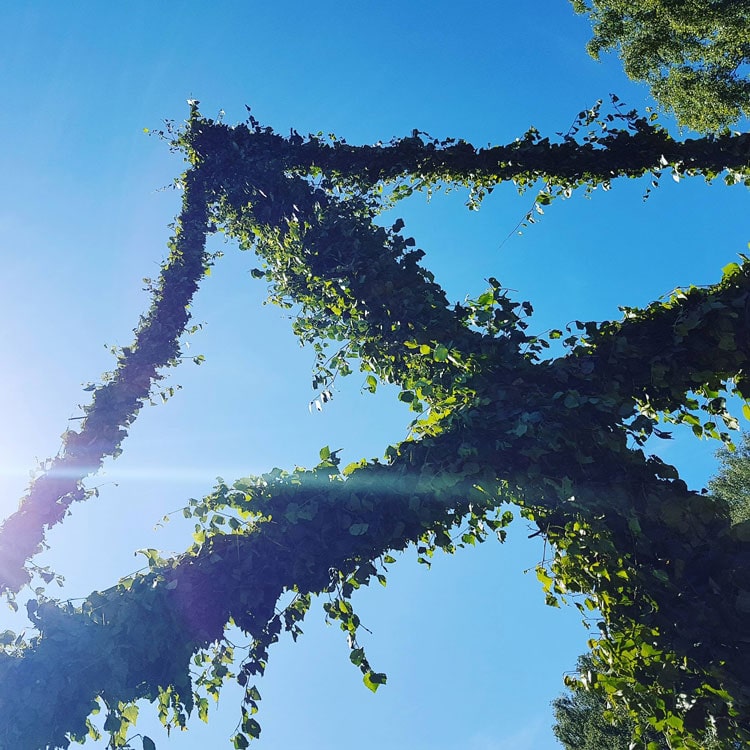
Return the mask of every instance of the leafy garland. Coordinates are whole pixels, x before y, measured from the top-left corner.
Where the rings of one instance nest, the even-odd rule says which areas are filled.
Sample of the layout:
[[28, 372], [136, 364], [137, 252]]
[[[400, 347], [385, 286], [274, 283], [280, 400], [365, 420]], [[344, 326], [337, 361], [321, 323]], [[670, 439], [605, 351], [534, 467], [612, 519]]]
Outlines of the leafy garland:
[[[189, 321], [189, 304], [211, 260], [205, 252], [206, 220], [206, 205], [195, 173], [186, 173], [184, 210], [191, 219], [182, 221], [170, 244], [170, 255], [163, 265], [150, 309], [138, 326], [134, 343], [120, 352], [117, 368], [102, 385], [94, 389], [92, 402], [84, 408], [85, 416], [79, 431], [68, 429], [63, 436], [63, 446], [58, 456], [48, 462], [44, 472], [32, 483], [18, 510], [4, 521], [0, 529], [0, 592], [16, 593], [31, 580], [31, 572], [23, 564], [41, 549], [45, 530], [62, 521], [72, 503], [86, 499], [91, 494], [82, 487], [82, 479], [99, 470], [105, 457], [119, 455], [128, 429], [159, 378], [158, 368], [177, 365], [180, 350], [178, 341]], [[47, 584], [55, 577], [46, 570], [40, 573]]]
[[[710, 728], [723, 740], [750, 740], [750, 663], [745, 632], [750, 608], [750, 525], [730, 526], [725, 506], [687, 489], [674, 468], [644, 454], [639, 447], [661, 420], [692, 423], [695, 432], [729, 440], [718, 424], [734, 427], [723, 393], [748, 397], [750, 262], [728, 265], [719, 284], [683, 290], [642, 310], [626, 309], [623, 322], [581, 323], [548, 336], [565, 340], [567, 355], [544, 360], [549, 341], [526, 333], [530, 304], [513, 302], [495, 279], [477, 300], [451, 306], [399, 221], [388, 229], [374, 223], [379, 209], [411, 190], [467, 184], [478, 198], [500, 181], [513, 178], [522, 190], [544, 178], [543, 202], [581, 186], [607, 185], [615, 175], [660, 174], [664, 168], [713, 178], [725, 168], [729, 182], [749, 181], [747, 135], [674, 143], [664, 131], [631, 113], [601, 116], [598, 106], [578, 116], [578, 126], [604, 128], [580, 145], [570, 134], [554, 145], [532, 132], [512, 146], [477, 152], [467, 143], [424, 141], [419, 134], [383, 147], [356, 147], [295, 134], [284, 140], [254, 120], [234, 128], [202, 118], [194, 103], [189, 124], [173, 138], [191, 162], [172, 260], [200, 259], [176, 277], [190, 292], [181, 296], [183, 313], [206, 262], [203, 240], [209, 227], [218, 228], [258, 255], [273, 301], [296, 309], [295, 334], [317, 348], [316, 386], [326, 394], [332, 379], [360, 367], [370, 390], [394, 382], [417, 415], [411, 438], [386, 450], [386, 463], [361, 461], [340, 469], [337, 454], [321, 450], [321, 463], [312, 470], [279, 471], [224, 486], [184, 510], [196, 520], [195, 545], [177, 559], [163, 560], [149, 551], [149, 569], [89, 597], [80, 608], [43, 599], [28, 606], [39, 635], [26, 641], [7, 634], [0, 675], [0, 748], [61, 747], [98, 731], [87, 717], [104, 706], [111, 747], [126, 747], [141, 697], [155, 701], [164, 724], [182, 726], [193, 709], [207, 719], [209, 700], [231, 676], [236, 648], [224, 638], [228, 622], [250, 634], [252, 642], [236, 676], [247, 692], [234, 745], [240, 749], [261, 732], [254, 715], [260, 696], [252, 677], [265, 671], [269, 647], [284, 629], [296, 637], [314, 594], [327, 593], [326, 615], [340, 622], [367, 687], [376, 690], [386, 677], [372, 668], [357, 639], [359, 620], [349, 600], [356, 589], [384, 576], [393, 552], [415, 543], [424, 563], [438, 548], [450, 553], [495, 533], [503, 539], [513, 502], [549, 542], [553, 555], [536, 569], [551, 606], [570, 597], [585, 616], [600, 612], [600, 635], [590, 641], [595, 671], [584, 682], [667, 734], [673, 747], [698, 748], [700, 732]], [[164, 273], [161, 289], [138, 334], [154, 330], [153, 363], [169, 362], [187, 315], [168, 327], [154, 325], [173, 289]], [[108, 425], [120, 436], [142, 401], [131, 401], [126, 416], [110, 412]], [[42, 700], [49, 709], [44, 723], [25, 710]], [[57, 669], [62, 660], [77, 669], [75, 683]], [[290, 606], [275, 608], [283, 592], [294, 592]], [[40, 540], [38, 530], [24, 556], [28, 558]], [[148, 391], [154, 374], [138, 382]]]

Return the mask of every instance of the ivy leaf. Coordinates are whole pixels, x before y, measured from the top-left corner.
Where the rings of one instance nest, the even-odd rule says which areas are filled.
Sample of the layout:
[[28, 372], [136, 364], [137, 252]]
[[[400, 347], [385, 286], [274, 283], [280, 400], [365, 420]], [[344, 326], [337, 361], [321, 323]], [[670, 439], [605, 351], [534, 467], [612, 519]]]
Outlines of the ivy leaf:
[[538, 579], [542, 584], [545, 592], [549, 592], [550, 589], [553, 582], [553, 579], [542, 566], [537, 566], [536, 570], [536, 574]]
[[434, 348], [433, 359], [439, 362], [445, 361], [448, 357], [449, 351], [444, 345], [440, 344]]
[[134, 724], [137, 720], [139, 712], [139, 709], [137, 705], [130, 705], [121, 710], [121, 714], [124, 719], [129, 723]]
[[564, 406], [569, 409], [575, 408], [580, 405], [579, 395], [577, 392], [573, 391], [568, 393], [565, 397], [564, 402]]
[[740, 266], [736, 263], [733, 262], [728, 264], [722, 268], [722, 274], [724, 279], [728, 278], [735, 275], [741, 271]]
[[110, 713], [106, 718], [103, 729], [107, 732], [114, 733], [119, 732], [122, 725], [122, 721], [115, 713]]
[[245, 717], [242, 722], [242, 731], [248, 735], [253, 738], [257, 738], [260, 736], [261, 728], [258, 722], [254, 719], [249, 717]]
[[363, 677], [364, 684], [373, 692], [376, 692], [379, 687], [387, 682], [387, 675], [383, 673], [376, 673], [369, 670]]

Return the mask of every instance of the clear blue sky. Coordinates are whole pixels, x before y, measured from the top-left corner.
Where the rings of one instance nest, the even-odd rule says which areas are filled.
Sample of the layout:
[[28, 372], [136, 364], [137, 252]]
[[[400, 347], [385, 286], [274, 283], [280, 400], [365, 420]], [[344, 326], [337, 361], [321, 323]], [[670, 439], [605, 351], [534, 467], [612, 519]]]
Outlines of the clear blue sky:
[[[147, 301], [141, 278], [156, 275], [180, 195], [164, 187], [183, 169], [180, 158], [142, 130], [187, 117], [186, 98], [195, 97], [208, 117], [224, 109], [229, 122], [245, 119], [245, 107], [280, 132], [334, 132], [352, 143], [367, 143], [420, 130], [482, 144], [511, 142], [533, 124], [547, 136], [567, 129], [577, 112], [613, 91], [631, 107], [648, 106], [648, 92], [626, 81], [615, 59], [596, 64], [583, 51], [589, 29], [564, 0], [539, 3], [359, 2], [200, 2], [56, 3], [6, 3], [0, 11], [0, 235], [3, 263], [0, 279], [0, 344], [3, 360], [0, 400], [0, 513], [12, 512], [36, 461], [57, 452], [60, 435], [87, 399], [81, 388], [114, 364], [105, 345], [126, 345]], [[280, 747], [439, 750], [553, 750], [551, 702], [588, 638], [576, 612], [547, 609], [532, 569], [544, 551], [517, 521], [505, 546], [493, 543], [437, 561], [429, 573], [408, 554], [393, 567], [388, 588], [363, 592], [355, 602], [372, 634], [367, 643], [372, 664], [389, 675], [389, 685], [372, 696], [348, 662], [344, 634], [325, 626], [320, 608], [312, 609], [301, 641], [276, 646], [261, 688], [262, 749]], [[132, 551], [145, 546], [180, 551], [190, 544], [190, 528], [178, 520], [154, 531], [160, 517], [209, 491], [217, 474], [229, 480], [276, 466], [312, 465], [322, 445], [343, 449], [344, 462], [378, 454], [404, 435], [409, 416], [387, 391], [375, 397], [362, 395], [359, 375], [352, 376], [321, 415], [308, 413], [311, 353], [298, 348], [281, 311], [261, 305], [265, 291], [249, 274], [254, 259], [218, 242], [226, 253], [195, 299], [194, 320], [207, 326], [190, 340], [190, 353], [206, 355], [204, 366], [184, 365], [171, 379], [184, 387], [168, 404], [142, 411], [122, 454], [98, 480], [102, 497], [80, 507], [48, 537], [52, 550], [42, 557], [68, 578], [62, 595], [76, 598], [140, 567]], [[453, 301], [481, 291], [489, 274], [535, 305], [537, 330], [617, 315], [617, 305], [640, 305], [678, 285], [711, 283], [748, 243], [746, 190], [668, 180], [643, 204], [644, 183], [616, 182], [612, 190], [551, 205], [540, 223], [502, 244], [533, 202], [509, 187], [494, 192], [478, 215], [465, 210], [462, 195], [417, 197], [398, 209]], [[150, 720], [142, 725], [161, 748], [225, 747], [236, 724], [239, 706], [228, 691], [208, 728], [195, 719], [190, 732], [167, 738]], [[678, 466], [691, 486], [702, 487], [715, 468], [713, 443], [680, 440], [651, 447]], [[0, 626], [22, 628], [24, 623], [3, 614]]]

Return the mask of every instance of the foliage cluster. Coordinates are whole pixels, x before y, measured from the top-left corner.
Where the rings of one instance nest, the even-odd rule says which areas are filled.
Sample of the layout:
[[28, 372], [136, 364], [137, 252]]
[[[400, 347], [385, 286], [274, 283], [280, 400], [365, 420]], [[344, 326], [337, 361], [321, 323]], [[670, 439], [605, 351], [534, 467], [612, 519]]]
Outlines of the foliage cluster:
[[[630, 750], [636, 724], [622, 707], [609, 704], [603, 694], [581, 689], [580, 684], [574, 684], [572, 688], [553, 702], [556, 723], [553, 729], [555, 735], [567, 750]], [[733, 452], [724, 447], [717, 452], [721, 460], [721, 470], [708, 484], [712, 495], [727, 503], [733, 524], [742, 523], [750, 518], [750, 435], [745, 433], [738, 449]], [[702, 738], [706, 750], [739, 750], [741, 744], [733, 742], [726, 744], [720, 743], [711, 731]], [[649, 728], [643, 739], [655, 750], [670, 750], [665, 736]], [[596, 670], [590, 657], [585, 655], [578, 658], [577, 671], [578, 675], [587, 675]]]
[[617, 50], [627, 76], [648, 83], [656, 100], [666, 109], [673, 111], [680, 124], [701, 132], [723, 130], [750, 112], [750, 81], [747, 76], [750, 59], [750, 4], [745, 0], [651, 0], [645, 3], [628, 0], [571, 0], [576, 12], [588, 15], [593, 23], [594, 36], [588, 45], [589, 54], [598, 59], [602, 52]]
[[[294, 311], [294, 333], [318, 353], [313, 386], [326, 395], [335, 379], [359, 368], [372, 392], [382, 383], [395, 384], [416, 415], [410, 438], [387, 449], [384, 461], [359, 461], [340, 470], [337, 454], [323, 448], [317, 468], [245, 478], [185, 507], [196, 523], [194, 546], [168, 561], [147, 549], [149, 569], [91, 596], [78, 607], [40, 597], [28, 605], [37, 633], [28, 638], [5, 634], [0, 673], [0, 747], [66, 747], [71, 740], [98, 733], [88, 716], [104, 707], [111, 747], [127, 747], [141, 697], [155, 702], [166, 726], [183, 726], [192, 710], [206, 719], [210, 700], [234, 676], [246, 690], [234, 746], [242, 749], [261, 731], [255, 716], [260, 696], [253, 678], [265, 670], [270, 646], [286, 630], [296, 637], [314, 593], [326, 596], [325, 616], [339, 623], [351, 646], [350, 658], [372, 691], [386, 681], [370, 664], [357, 638], [359, 619], [350, 603], [353, 592], [375, 579], [383, 583], [393, 552], [416, 544], [421, 561], [506, 531], [512, 502], [549, 542], [550, 556], [536, 568], [550, 606], [572, 600], [588, 621], [597, 612], [598, 634], [589, 641], [596, 677], [577, 681], [669, 737], [673, 748], [697, 748], [707, 728], [723, 739], [747, 742], [750, 717], [746, 624], [750, 608], [750, 526], [730, 524], [726, 506], [689, 490], [673, 468], [641, 450], [648, 435], [664, 436], [660, 422], [688, 422], [697, 433], [729, 441], [725, 429], [737, 425], [725, 406], [727, 393], [749, 398], [747, 324], [750, 305], [750, 261], [728, 264], [716, 285], [680, 290], [615, 322], [576, 322], [545, 337], [529, 334], [530, 303], [514, 301], [496, 278], [479, 298], [451, 305], [400, 220], [388, 228], [377, 223], [379, 210], [414, 190], [467, 185], [475, 201], [501, 181], [514, 180], [522, 191], [543, 180], [537, 206], [576, 190], [608, 186], [615, 176], [721, 174], [730, 183], [749, 182], [747, 135], [676, 142], [663, 130], [632, 112], [602, 115], [599, 106], [580, 114], [576, 128], [553, 143], [532, 130], [511, 145], [480, 150], [463, 141], [437, 141], [417, 133], [384, 146], [358, 147], [318, 136], [283, 138], [253, 119], [235, 127], [203, 118], [194, 102], [187, 126], [167, 134], [190, 161], [171, 259], [192, 264], [173, 277], [164, 272], [151, 313], [140, 325], [137, 342], [151, 331], [165, 363], [177, 356], [176, 339], [188, 320], [184, 309], [206, 265], [205, 235], [220, 230], [260, 259], [254, 275], [268, 282], [271, 300]], [[168, 326], [156, 323], [175, 286], [185, 285], [180, 318]], [[43, 514], [39, 528], [21, 536], [16, 562], [32, 555], [42, 531], [57, 519]], [[229, 623], [251, 635], [244, 659], [224, 634]], [[93, 391], [95, 405], [107, 394], [134, 396], [117, 378]], [[108, 414], [119, 436], [143, 398], [137, 394], [128, 411]], [[17, 591], [29, 574], [16, 572], [1, 581], [8, 592]], [[548, 358], [549, 338], [562, 340], [564, 354]], [[25, 709], [42, 703], [48, 707], [43, 722]], [[139, 344], [123, 353], [124, 361], [149, 347]], [[154, 376], [146, 369], [139, 385], [148, 391]], [[67, 440], [74, 447], [86, 432], [86, 424]], [[62, 662], [76, 672], [75, 681], [57, 667]]]
[[[68, 429], [62, 436], [62, 447], [58, 455], [44, 464], [41, 472], [21, 501], [19, 510], [4, 521], [0, 531], [0, 591], [11, 595], [31, 581], [34, 574], [47, 584], [55, 577], [48, 571], [23, 564], [41, 549], [45, 530], [62, 521], [71, 504], [91, 496], [80, 484], [86, 476], [99, 470], [105, 457], [119, 455], [129, 427], [161, 378], [160, 368], [174, 366], [179, 362], [179, 338], [185, 333], [189, 320], [189, 304], [212, 258], [205, 253], [206, 209], [198, 205], [192, 209], [190, 220], [182, 222], [170, 245], [170, 254], [162, 266], [158, 283], [152, 288], [153, 302], [148, 312], [140, 320], [134, 343], [117, 353], [118, 364], [115, 371], [106, 375], [103, 384], [87, 386], [86, 390], [93, 391], [92, 402], [85, 407], [85, 416], [79, 431]], [[195, 176], [189, 174], [184, 177], [190, 194], [200, 194], [200, 186], [189, 185]], [[162, 392], [165, 401], [168, 393]]]
[[726, 502], [733, 523], [740, 523], [750, 521], [750, 436], [745, 434], [741, 443], [734, 452], [724, 449], [720, 451], [721, 470], [717, 476], [713, 478], [709, 484], [709, 488], [712, 493]]
[[[624, 711], [610, 708], [602, 694], [591, 691], [575, 689], [553, 701], [556, 723], [553, 729], [554, 734], [566, 750], [630, 750], [636, 723]], [[658, 750], [669, 750], [663, 737], [652, 730], [647, 730], [644, 739], [647, 743], [653, 743]], [[587, 655], [578, 658], [577, 668], [578, 674], [584, 675], [593, 670], [592, 661]]]

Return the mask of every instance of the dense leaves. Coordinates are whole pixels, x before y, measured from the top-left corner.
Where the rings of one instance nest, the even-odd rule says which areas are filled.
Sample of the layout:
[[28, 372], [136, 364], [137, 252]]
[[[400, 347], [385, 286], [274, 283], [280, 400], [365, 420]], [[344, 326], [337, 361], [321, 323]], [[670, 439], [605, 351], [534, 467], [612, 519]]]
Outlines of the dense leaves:
[[719, 451], [719, 457], [721, 464], [721, 469], [717, 476], [710, 481], [709, 486], [711, 493], [726, 502], [733, 523], [740, 523], [750, 521], [750, 436], [746, 433], [743, 437], [742, 441], [735, 451], [730, 451], [726, 448]]
[[[506, 532], [512, 502], [548, 541], [551, 553], [536, 570], [551, 606], [571, 599], [586, 617], [600, 612], [599, 634], [591, 640], [593, 676], [571, 682], [579, 689], [593, 690], [633, 719], [668, 735], [673, 747], [697, 748], [708, 728], [722, 739], [747, 742], [750, 711], [746, 625], [750, 608], [750, 535], [745, 524], [730, 526], [726, 505], [688, 490], [674, 468], [644, 453], [641, 446], [661, 421], [689, 423], [696, 432], [725, 439], [736, 422], [726, 409], [726, 394], [749, 397], [747, 311], [750, 307], [750, 262], [731, 263], [712, 287], [685, 289], [610, 323], [578, 322], [548, 335], [566, 345], [562, 355], [546, 359], [549, 341], [527, 333], [531, 304], [514, 300], [495, 278], [476, 300], [451, 305], [400, 220], [388, 228], [378, 223], [378, 212], [409, 191], [447, 184], [468, 185], [477, 200], [497, 183], [512, 178], [522, 190], [544, 180], [538, 202], [610, 182], [616, 176], [658, 175], [665, 169], [740, 182], [748, 180], [747, 135], [678, 143], [634, 113], [602, 114], [599, 105], [580, 114], [575, 129], [552, 144], [533, 130], [513, 145], [479, 152], [465, 142], [436, 142], [416, 134], [386, 146], [354, 147], [313, 137], [282, 138], [252, 119], [236, 128], [204, 119], [194, 103], [190, 120], [172, 141], [189, 159], [180, 229], [193, 228], [195, 249], [210, 225], [259, 258], [253, 275], [268, 282], [271, 301], [294, 309], [294, 333], [317, 351], [314, 384], [324, 402], [335, 378], [361, 369], [372, 392], [382, 383], [394, 383], [417, 416], [409, 439], [387, 448], [384, 461], [359, 461], [340, 470], [337, 453], [323, 448], [317, 468], [245, 478], [185, 507], [196, 523], [193, 547], [173, 560], [147, 550], [149, 570], [92, 595], [79, 607], [42, 600], [28, 605], [39, 634], [28, 640], [11, 638], [0, 661], [0, 744], [19, 749], [67, 745], [70, 738], [96, 732], [86, 717], [103, 706], [112, 747], [124, 747], [139, 697], [156, 701], [159, 715], [167, 725], [183, 725], [193, 709], [206, 719], [210, 699], [234, 674], [246, 692], [234, 746], [243, 747], [261, 731], [255, 715], [261, 697], [253, 678], [266, 670], [269, 646], [286, 630], [296, 637], [314, 594], [326, 595], [325, 614], [340, 625], [349, 642], [351, 661], [371, 691], [385, 683], [356, 640], [360, 621], [350, 601], [354, 591], [376, 579], [383, 584], [392, 552], [415, 544], [421, 560]], [[223, 632], [235, 624], [251, 637], [250, 653], [239, 663]], [[45, 722], [24, 710], [43, 701], [49, 706]], [[153, 306], [159, 312], [173, 283], [167, 279]], [[81, 665], [74, 683], [58, 664]]]
[[616, 50], [621, 59], [626, 73], [632, 78], [649, 84], [655, 97], [664, 108], [673, 111], [679, 123], [702, 132], [721, 130], [734, 123], [743, 115], [750, 113], [750, 83], [747, 66], [750, 61], [750, 3], [744, 0], [576, 0], [571, 0], [575, 11], [589, 15], [593, 24], [594, 36], [587, 48], [596, 59], [602, 52]]
[[[590, 657], [586, 655], [578, 658], [577, 669], [580, 681], [572, 683], [571, 689], [553, 702], [556, 723], [553, 729], [555, 735], [567, 750], [630, 750], [634, 737], [636, 723], [620, 706], [609, 703], [604, 694], [584, 689], [583, 682], [591, 682], [596, 668]], [[733, 452], [724, 447], [718, 452], [722, 463], [720, 473], [709, 482], [709, 489], [714, 495], [727, 503], [733, 523], [740, 523], [750, 518], [750, 437], [745, 433], [739, 448]], [[663, 734], [648, 729], [643, 738], [651, 750], [668, 750], [669, 746]], [[704, 735], [703, 740], [706, 750], [739, 749], [740, 743], [721, 744], [710, 730]], [[648, 726], [648, 716], [641, 716], [643, 726]]]
[[[191, 186], [186, 191], [186, 208], [190, 218], [180, 224], [170, 244], [170, 255], [163, 265], [158, 283], [154, 289], [152, 306], [139, 323], [134, 344], [119, 351], [117, 369], [105, 377], [105, 382], [93, 388], [92, 402], [84, 408], [85, 416], [78, 431], [68, 429], [63, 435], [63, 446], [59, 454], [44, 465], [42, 473], [32, 483], [18, 510], [4, 521], [0, 529], [0, 592], [16, 592], [32, 578], [23, 563], [39, 551], [44, 538], [44, 530], [60, 522], [73, 502], [85, 499], [88, 495], [81, 483], [86, 476], [98, 471], [105, 456], [118, 456], [129, 426], [149, 396], [153, 386], [160, 378], [159, 368], [176, 364], [180, 351], [178, 341], [189, 321], [189, 303], [210, 260], [205, 252], [206, 209], [200, 186]], [[187, 174], [185, 187], [196, 178], [194, 174]], [[188, 206], [187, 195], [195, 202]]]
[[[635, 728], [635, 722], [622, 710], [614, 711], [608, 705], [604, 696], [600, 693], [577, 688], [553, 702], [556, 723], [553, 729], [554, 734], [566, 750], [630, 750]], [[643, 739], [656, 745], [651, 750], [669, 750], [664, 737], [649, 731]], [[577, 667], [579, 675], [585, 675], [592, 671], [593, 665], [589, 656], [579, 657]]]

